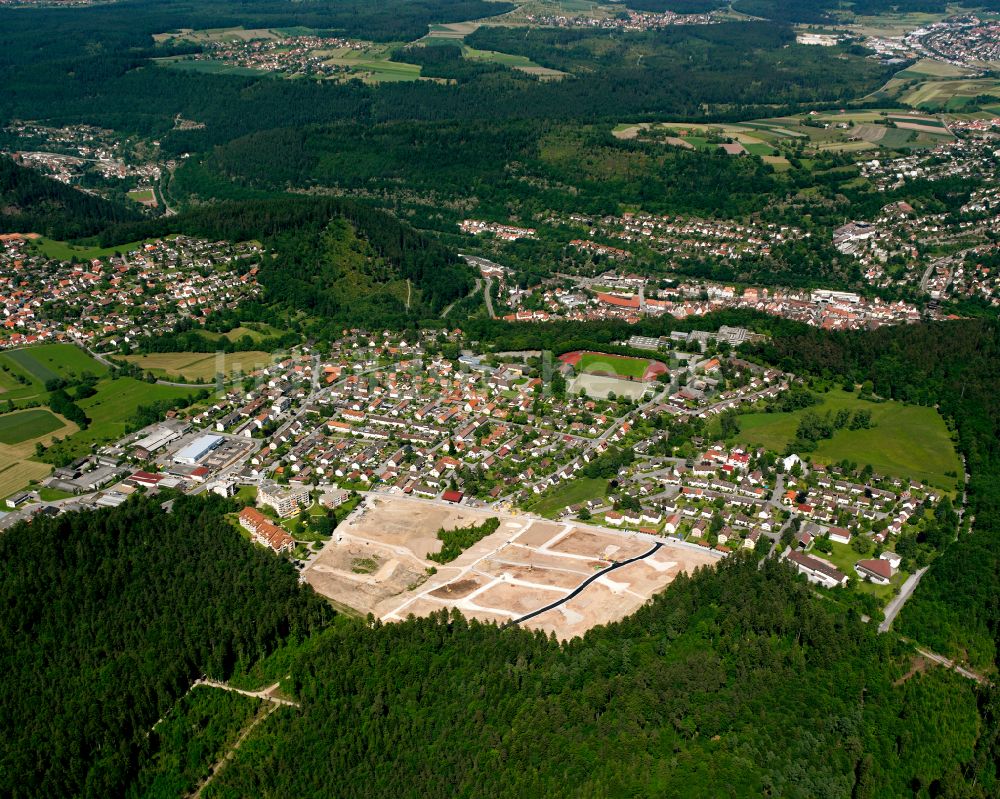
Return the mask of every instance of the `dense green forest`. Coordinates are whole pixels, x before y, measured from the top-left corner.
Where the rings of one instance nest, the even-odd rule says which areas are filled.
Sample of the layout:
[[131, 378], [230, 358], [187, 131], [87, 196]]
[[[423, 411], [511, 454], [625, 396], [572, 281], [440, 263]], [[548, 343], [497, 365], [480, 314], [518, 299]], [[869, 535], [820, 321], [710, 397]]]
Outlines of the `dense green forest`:
[[141, 771], [129, 787], [128, 796], [145, 799], [176, 799], [189, 794], [208, 773], [212, 763], [234, 744], [242, 730], [262, 711], [261, 700], [237, 693], [198, 685], [185, 695], [155, 726], [150, 737], [150, 750], [153, 754], [143, 762]]
[[443, 615], [384, 626], [340, 626], [327, 633], [293, 665], [291, 683], [303, 706], [299, 713], [276, 713], [253, 736], [205, 794], [211, 797], [280, 796], [321, 797], [716, 796], [859, 797], [928, 795], [985, 796], [997, 788], [989, 751], [996, 724], [980, 722], [975, 685], [941, 669], [905, 677], [910, 661], [892, 640], [819, 598], [784, 565], [773, 561], [760, 570], [752, 559], [736, 558], [678, 581], [633, 616], [562, 646], [540, 634], [514, 628], [502, 629]]
[[6, 156], [0, 156], [0, 232], [34, 232], [58, 238], [73, 238], [95, 234], [113, 224], [139, 218], [138, 213], [103, 199], [87, 194], [45, 177], [34, 170], [22, 167]]
[[324, 602], [299, 588], [291, 565], [247, 544], [221, 514], [230, 508], [224, 500], [178, 497], [168, 513], [153, 499], [137, 497], [117, 509], [75, 513], [18, 524], [0, 536], [0, 557], [5, 565], [0, 578], [0, 660], [3, 701], [0, 705], [0, 795], [118, 797], [134, 775], [139, 759], [150, 752], [149, 730], [200, 675], [227, 678], [239, 664], [251, 664], [286, 641], [298, 640], [321, 627], [332, 615]]
[[[887, 76], [891, 70], [847, 48], [834, 48], [836, 52], [819, 52], [820, 48], [796, 45], [794, 31], [788, 26], [765, 23], [729, 22], [704, 26], [673, 26], [659, 31], [626, 35], [584, 29], [481, 27], [465, 40], [473, 48], [525, 55], [541, 65], [570, 73], [588, 86], [596, 101], [608, 94], [601, 89], [615, 85], [627, 92], [643, 92], [648, 111], [692, 115], [700, 102], [723, 108], [758, 105], [842, 101], [860, 96], [859, 87]], [[639, 102], [632, 101], [632, 112], [640, 111]], [[616, 105], [624, 98], [615, 96]]]
[[513, 122], [502, 126], [465, 120], [436, 123], [341, 124], [319, 128], [277, 129], [241, 138], [215, 149], [202, 166], [193, 163], [178, 172], [177, 188], [193, 194], [205, 193], [204, 180], [213, 174], [252, 189], [282, 190], [287, 187], [335, 186], [386, 202], [404, 184], [406, 196], [435, 210], [441, 219], [456, 220], [473, 204], [477, 214], [502, 218], [513, 212], [524, 219], [547, 210], [595, 214], [618, 213], [623, 206], [638, 205], [651, 211], [731, 216], [762, 210], [784, 184], [774, 178], [771, 167], [756, 159], [734, 159], [722, 153], [704, 154], [615, 139], [608, 129], [561, 125], [540, 121]]

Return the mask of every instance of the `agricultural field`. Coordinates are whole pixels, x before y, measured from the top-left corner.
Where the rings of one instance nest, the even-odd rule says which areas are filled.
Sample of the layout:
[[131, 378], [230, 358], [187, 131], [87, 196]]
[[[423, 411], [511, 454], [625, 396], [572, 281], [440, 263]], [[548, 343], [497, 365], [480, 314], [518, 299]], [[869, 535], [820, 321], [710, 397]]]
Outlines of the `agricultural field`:
[[247, 351], [231, 353], [203, 353], [183, 352], [159, 353], [126, 356], [126, 360], [159, 378], [169, 378], [178, 377], [188, 381], [211, 381], [220, 373], [229, 376], [234, 373], [245, 374], [272, 363], [273, 357], [270, 353], [259, 351]]
[[899, 13], [887, 12], [871, 16], [857, 16], [853, 18], [852, 24], [845, 26], [859, 35], [878, 37], [894, 37], [901, 36], [917, 28], [939, 21], [951, 13], [957, 13], [957, 9], [942, 13], [909, 12]]
[[9, 449], [4, 446], [0, 446], [0, 496], [5, 498], [26, 488], [31, 482], [40, 480], [48, 476], [52, 469], [50, 465], [25, 458], [13, 458], [8, 455]]
[[[27, 487], [30, 481], [43, 479], [51, 470], [52, 466], [31, 459], [35, 454], [35, 443], [49, 444], [54, 436], [66, 437], [75, 433], [80, 429], [73, 423], [67, 421], [45, 409], [30, 409], [0, 416], [0, 497], [8, 496]], [[57, 426], [52, 427], [53, 419]], [[27, 428], [22, 432], [22, 426]]]
[[268, 29], [264, 28], [246, 29], [240, 26], [236, 27], [195, 30], [182, 28], [175, 31], [156, 34], [152, 37], [157, 44], [187, 42], [202, 44], [211, 42], [246, 41], [265, 39], [275, 40], [288, 35], [301, 35], [311, 32], [306, 28], [284, 29]]
[[22, 372], [41, 383], [54, 378], [69, 378], [80, 377], [87, 373], [99, 376], [107, 374], [107, 368], [75, 345], [58, 343], [37, 345], [24, 349], [10, 350], [0, 354], [0, 362], [5, 361], [18, 367]]
[[944, 421], [935, 409], [891, 401], [871, 403], [839, 389], [822, 395], [822, 403], [811, 408], [788, 413], [757, 413], [739, 416], [741, 431], [735, 438], [742, 443], [783, 452], [794, 438], [801, 417], [809, 410], [822, 415], [829, 411], [834, 413], [843, 408], [853, 411], [862, 409], [870, 411], [873, 425], [871, 429], [837, 431], [832, 438], [819, 442], [816, 450], [809, 454], [814, 462], [835, 463], [846, 459], [861, 465], [870, 464], [876, 472], [921, 481], [945, 490], [955, 491], [957, 479], [947, 473], [961, 474], [962, 466]]
[[42, 400], [46, 397], [45, 382], [55, 377], [72, 378], [89, 373], [100, 377], [107, 373], [107, 368], [72, 344], [42, 344], [23, 349], [0, 352], [0, 400], [9, 400], [16, 403], [23, 400]]
[[525, 507], [528, 511], [554, 519], [565, 507], [592, 499], [599, 499], [604, 497], [609, 483], [604, 479], [580, 477], [569, 481], [561, 483]]
[[961, 111], [973, 105], [973, 98], [980, 95], [991, 95], [1000, 97], [1000, 79], [991, 77], [979, 78], [938, 79], [928, 80], [904, 91], [900, 98], [902, 103], [916, 108], [951, 111]]
[[[858, 152], [878, 148], [905, 150], [919, 148], [930, 148], [954, 137], [939, 120], [909, 117], [907, 112], [897, 109], [830, 112], [808, 116], [784, 117], [771, 120], [758, 120], [747, 125], [768, 125], [773, 135], [778, 128], [809, 140], [809, 145], [817, 151]], [[894, 117], [899, 118], [903, 124], [896, 127], [887, 127], [887, 120]]]
[[266, 71], [242, 66], [228, 64], [215, 60], [196, 60], [186, 56], [174, 56], [155, 59], [155, 63], [161, 66], [173, 69], [212, 75], [263, 76], [277, 73], [270, 73]]
[[10, 445], [23, 443], [62, 429], [66, 426], [55, 414], [45, 409], [32, 409], [0, 415], [0, 443]]
[[389, 60], [395, 45], [381, 45], [372, 45], [362, 50], [346, 48], [316, 51], [317, 54], [326, 55], [325, 63], [348, 68], [350, 71], [348, 77], [352, 79], [358, 78], [367, 83], [411, 81], [420, 79], [421, 67], [418, 65], [398, 62]]
[[929, 58], [923, 58], [904, 70], [898, 73], [893, 77], [905, 79], [916, 77], [920, 78], [931, 77], [943, 78], [968, 76], [972, 71], [960, 66]]

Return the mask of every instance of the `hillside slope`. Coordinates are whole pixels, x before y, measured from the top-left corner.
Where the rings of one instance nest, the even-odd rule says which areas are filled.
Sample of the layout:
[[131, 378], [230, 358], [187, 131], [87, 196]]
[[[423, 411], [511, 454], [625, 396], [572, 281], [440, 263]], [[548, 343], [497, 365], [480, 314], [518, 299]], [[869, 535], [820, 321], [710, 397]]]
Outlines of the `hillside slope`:
[[70, 239], [95, 234], [109, 225], [139, 218], [138, 213], [45, 177], [32, 170], [20, 166], [7, 156], [0, 156], [0, 233], [15, 232], [34, 232], [59, 239]]

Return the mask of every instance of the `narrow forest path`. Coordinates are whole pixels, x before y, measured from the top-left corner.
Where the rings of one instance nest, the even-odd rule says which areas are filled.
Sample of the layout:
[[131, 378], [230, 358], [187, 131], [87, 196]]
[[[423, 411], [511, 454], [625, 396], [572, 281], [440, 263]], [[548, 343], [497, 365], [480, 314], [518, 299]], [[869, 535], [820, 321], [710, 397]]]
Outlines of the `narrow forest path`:
[[236, 688], [225, 683], [208, 679], [197, 679], [192, 687], [202, 685], [241, 694], [247, 696], [264, 700], [272, 703], [276, 705], [281, 705], [299, 707], [299, 703], [276, 695], [281, 683], [276, 683], [266, 688], [255, 691]]
[[200, 799], [203, 791], [211, 782], [233, 758], [242, 744], [257, 726], [279, 708], [281, 704], [265, 704], [263, 704], [251, 723], [246, 726], [232, 746], [212, 764], [208, 774], [198, 785], [196, 789], [188, 796], [192, 799]]

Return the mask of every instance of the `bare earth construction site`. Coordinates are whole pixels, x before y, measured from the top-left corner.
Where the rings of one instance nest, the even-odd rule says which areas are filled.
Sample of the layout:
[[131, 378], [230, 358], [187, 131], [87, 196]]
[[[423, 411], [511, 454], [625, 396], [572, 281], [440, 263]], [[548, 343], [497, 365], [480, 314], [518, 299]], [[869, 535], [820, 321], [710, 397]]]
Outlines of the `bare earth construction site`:
[[[372, 613], [386, 622], [457, 607], [466, 617], [503, 624], [534, 614], [520, 623], [569, 639], [597, 625], [615, 621], [633, 612], [680, 574], [717, 561], [712, 552], [678, 542], [630, 532], [618, 532], [576, 523], [562, 523], [427, 500], [389, 495], [373, 495], [337, 528], [335, 535], [303, 575], [319, 594], [364, 613]], [[479, 524], [491, 517], [500, 518], [500, 528], [442, 567], [425, 557], [441, 549], [436, 531]], [[436, 566], [438, 573], [428, 577], [427, 568]]]

